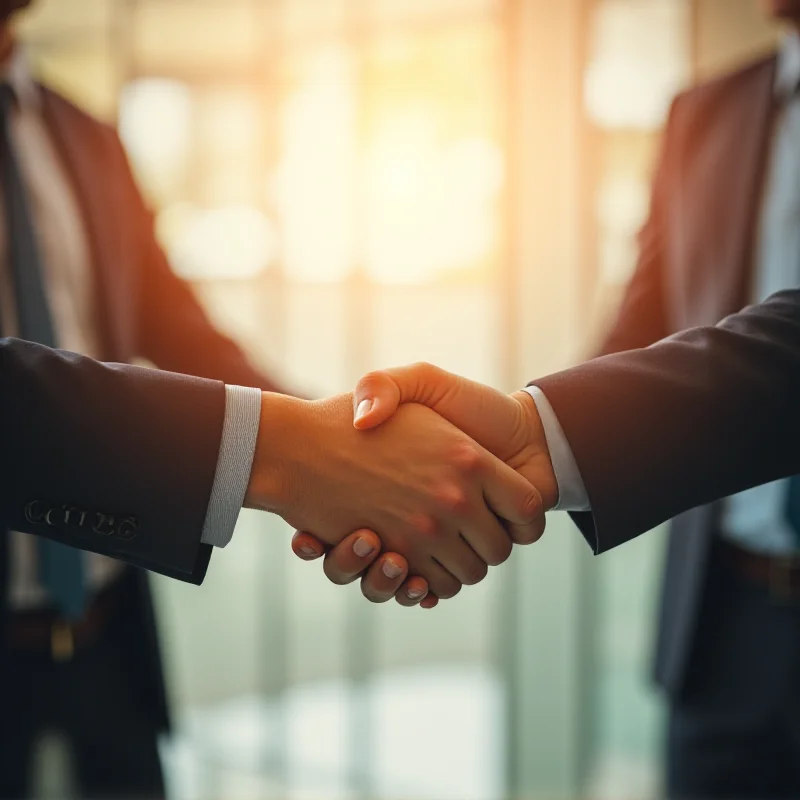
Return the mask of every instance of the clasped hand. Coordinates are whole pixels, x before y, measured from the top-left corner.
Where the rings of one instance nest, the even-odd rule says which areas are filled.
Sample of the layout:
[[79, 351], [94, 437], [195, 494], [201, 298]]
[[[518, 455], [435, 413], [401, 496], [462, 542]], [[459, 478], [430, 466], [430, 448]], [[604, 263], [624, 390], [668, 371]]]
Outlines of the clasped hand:
[[[513, 544], [531, 544], [544, 534], [544, 512], [557, 503], [557, 486], [542, 426], [532, 398], [525, 391], [508, 395], [426, 364], [370, 373], [359, 382], [347, 411], [355, 417], [352, 426], [363, 446], [392, 449], [377, 472], [355, 454], [340, 450], [340, 509], [348, 507], [351, 490], [357, 492], [363, 505], [388, 503], [378, 513], [360, 517], [357, 524], [343, 530], [347, 514], [334, 523], [327, 509], [319, 517], [284, 517], [299, 530], [292, 542], [296, 555], [311, 561], [325, 554], [324, 571], [330, 580], [340, 585], [362, 578], [362, 592], [372, 602], [385, 602], [394, 596], [401, 605], [430, 607], [458, 592], [463, 584], [474, 584], [485, 577], [489, 568], [509, 558]], [[345, 398], [331, 400], [340, 415]]]

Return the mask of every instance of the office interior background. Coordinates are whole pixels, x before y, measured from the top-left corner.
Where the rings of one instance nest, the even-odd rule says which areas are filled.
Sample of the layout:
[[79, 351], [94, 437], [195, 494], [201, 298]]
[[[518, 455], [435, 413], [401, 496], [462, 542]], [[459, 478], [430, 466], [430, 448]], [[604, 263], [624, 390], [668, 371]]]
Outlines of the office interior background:
[[[762, 21], [755, 0], [64, 0], [41, 0], [18, 26], [39, 74], [100, 117], [118, 124], [141, 185], [157, 213], [158, 232], [176, 271], [191, 280], [215, 321], [244, 344], [253, 359], [310, 397], [346, 391], [370, 368], [424, 359], [506, 390], [588, 355], [635, 262], [635, 234], [647, 211], [650, 174], [669, 100], [682, 87], [770, 48], [777, 34]], [[648, 680], [650, 642], [664, 540], [658, 532], [596, 560], [566, 518], [551, 516], [545, 538], [434, 612], [368, 605], [354, 585], [344, 590], [326, 583], [319, 564], [301, 564], [289, 551], [290, 530], [277, 518], [244, 512], [230, 548], [216, 555], [202, 589], [155, 578], [162, 632], [178, 727], [164, 749], [172, 798], [500, 800], [504, 798], [657, 798], [662, 710]], [[57, 747], [43, 753], [42, 794], [57, 797], [62, 773]]]

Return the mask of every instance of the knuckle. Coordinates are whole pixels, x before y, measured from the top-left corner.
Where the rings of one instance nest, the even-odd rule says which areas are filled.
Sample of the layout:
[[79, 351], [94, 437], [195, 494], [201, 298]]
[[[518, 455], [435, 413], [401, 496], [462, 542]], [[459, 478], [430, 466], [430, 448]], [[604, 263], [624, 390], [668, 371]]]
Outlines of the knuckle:
[[459, 472], [464, 475], [474, 475], [481, 467], [483, 462], [483, 458], [482, 454], [474, 443], [470, 442], [461, 442], [454, 450], [451, 459], [452, 463]]
[[509, 537], [506, 537], [494, 546], [490, 555], [489, 566], [498, 566], [504, 563], [511, 556], [513, 548], [513, 543]]
[[438, 597], [442, 600], [448, 600], [454, 598], [461, 590], [462, 586], [460, 585], [450, 587], [449, 586], [441, 591], [436, 593]]
[[392, 593], [384, 589], [381, 584], [381, 579], [378, 574], [373, 570], [364, 574], [361, 579], [361, 591], [364, 597], [372, 603], [379, 604], [387, 602], [391, 598]]
[[432, 584], [432, 588], [433, 592], [439, 599], [444, 600], [450, 599], [454, 597], [461, 591], [462, 585], [459, 581], [454, 578], [444, 578], [437, 581], [435, 585]]
[[538, 542], [543, 536], [545, 532], [546, 526], [546, 518], [542, 515], [538, 524], [536, 525], [534, 542]]
[[387, 602], [391, 599], [391, 595], [378, 592], [373, 589], [370, 586], [366, 585], [362, 587], [362, 594], [370, 603], [377, 604], [383, 604]]
[[381, 384], [388, 378], [384, 370], [375, 370], [365, 374], [358, 382], [358, 386], [361, 388], [370, 388]]
[[482, 562], [481, 562], [470, 565], [465, 572], [465, 580], [463, 581], [465, 585], [474, 585], [479, 583], [487, 577], [488, 573], [488, 566]]
[[525, 522], [532, 523], [536, 522], [541, 517], [543, 517], [543, 507], [541, 497], [538, 491], [531, 485], [526, 491], [520, 502], [520, 511], [522, 518]]
[[434, 365], [428, 362], [420, 361], [412, 365], [411, 370], [424, 382], [429, 382], [433, 380], [438, 373], [438, 368]]
[[463, 515], [470, 509], [471, 503], [466, 491], [462, 486], [456, 483], [449, 483], [441, 486], [435, 493], [436, 504], [438, 508], [452, 515]]
[[546, 518], [542, 515], [532, 523], [518, 528], [515, 537], [515, 541], [519, 544], [528, 545], [536, 543], [541, 539], [545, 531], [546, 523]]
[[344, 586], [352, 582], [353, 579], [343, 575], [327, 570], [326, 569], [325, 573], [329, 581], [335, 585], [340, 586]]
[[330, 582], [336, 585], [342, 586], [351, 583], [356, 577], [348, 575], [335, 565], [331, 558], [327, 558], [323, 565], [323, 569], [324, 573]]
[[433, 515], [420, 513], [412, 517], [409, 522], [411, 528], [415, 533], [424, 537], [433, 537], [438, 535], [441, 531], [441, 526], [438, 521]]

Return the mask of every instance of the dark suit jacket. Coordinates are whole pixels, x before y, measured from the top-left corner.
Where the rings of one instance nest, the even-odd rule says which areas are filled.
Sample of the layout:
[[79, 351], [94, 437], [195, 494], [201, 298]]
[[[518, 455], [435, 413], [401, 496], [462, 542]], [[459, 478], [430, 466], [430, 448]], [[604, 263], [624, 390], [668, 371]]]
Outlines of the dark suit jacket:
[[[677, 331], [696, 326], [712, 325], [746, 305], [751, 284], [753, 241], [761, 199], [764, 168], [771, 137], [775, 62], [774, 56], [678, 96], [671, 111], [653, 190], [651, 213], [640, 239], [640, 260], [615, 322], [601, 349], [605, 354], [645, 347]], [[657, 679], [673, 696], [680, 693], [688, 675], [709, 567], [711, 546], [718, 519], [719, 503], [695, 503], [695, 508], [676, 517], [671, 525], [655, 665]], [[728, 386], [719, 396], [714, 415], [721, 421], [739, 401], [738, 391]], [[724, 449], [713, 443], [712, 459], [701, 459], [716, 471], [721, 465]], [[705, 365], [706, 375], [685, 375], [687, 390], [714, 375]], [[608, 534], [610, 543], [626, 538], [626, 525]], [[674, 480], [667, 469], [663, 470], [664, 490], [673, 491]], [[761, 412], [756, 410], [759, 419], [751, 427], [768, 435]], [[711, 446], [700, 430], [691, 430], [689, 435]], [[654, 448], [652, 458], [665, 463], [665, 454]], [[695, 428], [708, 425], [711, 420], [697, 418]], [[644, 515], [653, 522], [661, 514]], [[653, 407], [666, 412], [663, 402]]]
[[[717, 499], [784, 477], [800, 473], [800, 289], [774, 295], [767, 303], [748, 308], [713, 327], [691, 329], [652, 346], [601, 357], [573, 369], [536, 381], [551, 403], [570, 444], [588, 492], [592, 513], [572, 515], [596, 553], [604, 552], [674, 517], [673, 545], [666, 592], [698, 592], [695, 564], [687, 559], [700, 557], [693, 548], [707, 545], [713, 529], [693, 523], [693, 516]], [[676, 572], [683, 565], [687, 574]]]
[[[237, 346], [213, 328], [188, 286], [173, 275], [154, 237], [153, 218], [143, 204], [116, 133], [47, 89], [43, 89], [43, 111], [80, 205], [90, 248], [103, 361], [120, 363], [106, 364], [12, 339], [0, 340], [0, 598], [7, 597], [7, 529], [44, 535], [194, 583], [202, 583], [212, 548], [199, 542], [216, 465], [224, 411], [224, 382], [276, 390], [270, 381], [251, 367]], [[155, 712], [166, 725], [166, 713], [152, 610], [145, 575], [137, 570], [131, 603], [137, 665], [145, 674]], [[138, 356], [146, 358], [164, 370], [200, 377], [195, 378], [122, 365]]]
[[603, 553], [688, 510], [764, 483], [800, 473], [800, 289], [777, 293], [762, 304], [751, 306], [712, 327], [693, 328], [647, 347], [596, 358], [580, 366], [533, 381], [547, 396], [570, 444], [589, 496], [592, 512], [572, 514], [595, 553]]

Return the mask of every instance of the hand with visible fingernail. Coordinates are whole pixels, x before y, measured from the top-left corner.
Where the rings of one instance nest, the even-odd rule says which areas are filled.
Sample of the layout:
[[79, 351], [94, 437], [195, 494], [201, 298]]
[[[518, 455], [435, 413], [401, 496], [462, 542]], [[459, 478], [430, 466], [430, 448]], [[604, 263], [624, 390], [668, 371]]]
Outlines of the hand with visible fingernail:
[[[374, 532], [362, 529], [345, 538], [336, 548], [328, 549], [325, 557], [324, 572], [332, 582], [341, 585], [362, 579], [362, 594], [372, 602], [383, 603], [393, 598], [401, 605], [410, 607], [438, 602], [436, 595], [431, 594], [427, 580], [419, 575], [408, 575], [408, 563], [404, 557], [396, 553], [381, 553], [381, 541]], [[326, 548], [316, 537], [306, 532], [296, 532], [292, 541], [292, 548], [297, 555], [305, 560], [313, 560], [325, 554]]]
[[398, 565], [389, 557], [383, 562], [383, 571], [386, 577], [390, 579], [397, 578], [403, 572], [403, 568]]
[[366, 538], [362, 536], [355, 540], [353, 546], [353, 550], [359, 558], [366, 558], [376, 551], [376, 547]]

